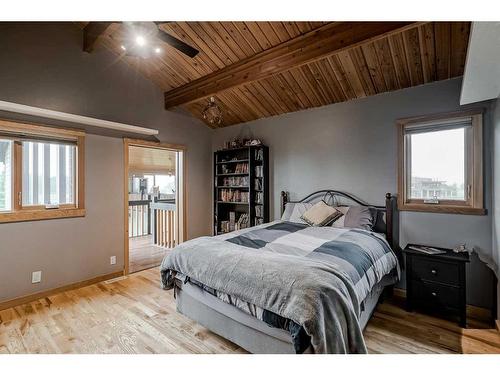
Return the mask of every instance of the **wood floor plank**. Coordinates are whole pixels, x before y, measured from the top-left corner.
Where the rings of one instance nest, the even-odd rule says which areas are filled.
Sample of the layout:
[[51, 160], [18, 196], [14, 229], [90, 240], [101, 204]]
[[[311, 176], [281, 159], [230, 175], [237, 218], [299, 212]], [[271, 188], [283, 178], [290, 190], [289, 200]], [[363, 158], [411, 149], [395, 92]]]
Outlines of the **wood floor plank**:
[[170, 249], [163, 247], [154, 244], [154, 240], [152, 235], [146, 235], [137, 237], [129, 238], [129, 272], [132, 273], [158, 266], [167, 253]]
[[[246, 353], [243, 349], [208, 330], [177, 312], [173, 292], [160, 289], [159, 268], [152, 268], [115, 281], [109, 281], [65, 292], [6, 310], [0, 311], [0, 354], [17, 353], [226, 353]], [[470, 328], [462, 329], [455, 323], [417, 313], [411, 313], [403, 310], [401, 300], [396, 297], [391, 301], [380, 304], [364, 332], [369, 353], [500, 353], [500, 334], [494, 329], [482, 329], [484, 323], [470, 320]]]

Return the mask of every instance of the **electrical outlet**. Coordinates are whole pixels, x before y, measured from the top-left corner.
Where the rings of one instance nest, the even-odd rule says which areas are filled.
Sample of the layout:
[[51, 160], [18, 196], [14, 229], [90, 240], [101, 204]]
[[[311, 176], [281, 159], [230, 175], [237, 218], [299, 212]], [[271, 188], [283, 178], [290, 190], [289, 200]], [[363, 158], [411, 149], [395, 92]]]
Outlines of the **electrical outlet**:
[[35, 271], [33, 272], [32, 273], [32, 283], [39, 283], [41, 282], [42, 272], [43, 271]]
[[115, 265], [116, 263], [116, 256], [111, 256], [110, 259], [110, 263], [111, 265]]

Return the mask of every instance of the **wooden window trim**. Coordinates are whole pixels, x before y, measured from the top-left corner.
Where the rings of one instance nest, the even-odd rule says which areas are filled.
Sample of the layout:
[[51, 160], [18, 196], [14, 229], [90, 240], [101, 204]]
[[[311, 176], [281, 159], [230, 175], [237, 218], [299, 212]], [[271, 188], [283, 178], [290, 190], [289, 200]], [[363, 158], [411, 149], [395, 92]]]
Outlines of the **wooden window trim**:
[[14, 143], [13, 184], [12, 211], [4, 212], [0, 212], [0, 223], [5, 223], [42, 220], [82, 217], [86, 216], [85, 203], [85, 182], [84, 178], [85, 174], [85, 132], [79, 130], [55, 128], [37, 124], [27, 123], [23, 123], [0, 119], [0, 131], [14, 136], [40, 136], [49, 139], [64, 140], [68, 140], [76, 142], [77, 149], [76, 158], [76, 167], [77, 167], [75, 184], [76, 188], [76, 200], [75, 204], [63, 204], [58, 208], [52, 209], [48, 209], [41, 205], [23, 207], [20, 203], [18, 194], [22, 191], [22, 145]]
[[180, 217], [178, 219], [181, 224], [182, 222], [182, 230], [179, 234], [179, 241], [181, 243], [187, 240], [187, 212], [188, 208], [187, 203], [187, 188], [188, 184], [187, 161], [187, 147], [184, 145], [168, 143], [163, 143], [130, 138], [123, 138], [124, 167], [124, 246], [124, 268], [123, 275], [129, 275], [129, 245], [128, 204], [129, 190], [128, 192], [129, 160], [129, 146], [144, 146], [150, 148], [156, 148], [181, 152], [182, 156], [182, 188], [178, 189], [179, 196], [179, 200], [182, 201], [182, 209], [180, 209], [178, 213]]
[[[483, 186], [483, 110], [470, 110], [401, 119], [396, 122], [398, 133], [398, 208], [403, 211], [410, 211], [443, 213], [478, 215], [485, 215], [486, 211], [484, 207]], [[426, 204], [422, 200], [407, 198], [407, 172], [408, 148], [406, 144], [405, 129], [408, 125], [443, 120], [459, 119], [457, 118], [472, 117], [472, 133], [471, 140], [473, 141], [466, 145], [468, 157], [466, 161], [467, 180], [471, 182], [472, 188], [471, 194], [465, 201], [441, 200], [439, 204]]]

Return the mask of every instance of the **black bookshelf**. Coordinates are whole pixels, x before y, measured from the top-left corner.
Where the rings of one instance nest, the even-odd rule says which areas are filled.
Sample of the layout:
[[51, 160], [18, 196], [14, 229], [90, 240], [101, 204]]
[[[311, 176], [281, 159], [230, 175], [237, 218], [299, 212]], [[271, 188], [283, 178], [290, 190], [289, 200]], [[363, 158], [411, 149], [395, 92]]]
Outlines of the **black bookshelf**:
[[264, 145], [258, 145], [215, 151], [214, 156], [214, 235], [223, 234], [231, 231], [269, 222], [269, 148]]

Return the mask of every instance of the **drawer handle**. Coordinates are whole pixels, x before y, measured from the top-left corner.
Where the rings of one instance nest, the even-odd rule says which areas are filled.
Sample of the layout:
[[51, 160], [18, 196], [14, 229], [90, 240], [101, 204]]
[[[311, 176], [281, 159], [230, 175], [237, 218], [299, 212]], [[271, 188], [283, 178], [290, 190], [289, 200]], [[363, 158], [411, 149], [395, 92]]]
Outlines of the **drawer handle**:
[[437, 293], [436, 292], [432, 292], [431, 295], [435, 297], [437, 296]]
[[432, 269], [431, 272], [434, 276], [435, 275], [437, 274], [437, 271], [434, 269]]

